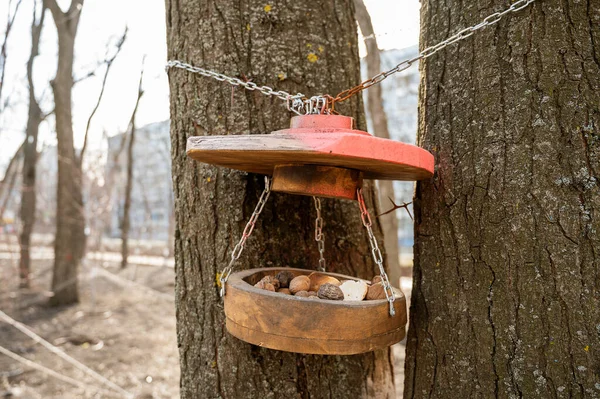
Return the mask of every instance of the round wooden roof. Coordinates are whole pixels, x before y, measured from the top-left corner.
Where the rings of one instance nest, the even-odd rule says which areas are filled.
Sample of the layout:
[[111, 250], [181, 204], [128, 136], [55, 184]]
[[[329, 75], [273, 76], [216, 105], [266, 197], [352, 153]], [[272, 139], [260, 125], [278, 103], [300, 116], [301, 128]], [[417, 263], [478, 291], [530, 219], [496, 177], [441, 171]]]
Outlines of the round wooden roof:
[[433, 176], [434, 166], [434, 158], [428, 151], [416, 146], [392, 140], [374, 137], [366, 132], [352, 129], [353, 120], [349, 117], [336, 115], [308, 115], [292, 117], [291, 128], [274, 132], [270, 134], [211, 136], [189, 137], [187, 144], [187, 153], [192, 159], [202, 162], [260, 174], [271, 175], [276, 165], [300, 165], [304, 164], [332, 166], [358, 170], [362, 171], [367, 179], [405, 180], [410, 181], [427, 179]]

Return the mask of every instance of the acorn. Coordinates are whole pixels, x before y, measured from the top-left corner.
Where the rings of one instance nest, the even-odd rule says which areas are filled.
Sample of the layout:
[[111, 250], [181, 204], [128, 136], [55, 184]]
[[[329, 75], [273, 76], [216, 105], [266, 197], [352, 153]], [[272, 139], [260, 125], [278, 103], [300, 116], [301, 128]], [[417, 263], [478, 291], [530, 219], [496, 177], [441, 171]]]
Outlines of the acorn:
[[279, 281], [281, 289], [282, 288], [288, 288], [289, 286], [290, 281], [294, 278], [294, 274], [292, 272], [285, 270], [281, 270], [283, 271], [278, 272], [276, 276], [277, 280]]
[[310, 296], [308, 292], [309, 291], [303, 290], [296, 292], [294, 295], [298, 297], [302, 297], [306, 298]]
[[318, 291], [318, 298], [332, 300], [344, 300], [344, 294], [341, 289], [337, 286], [333, 284], [326, 283], [321, 285]]
[[360, 280], [356, 281], [349, 280], [342, 283], [339, 287], [344, 295], [344, 300], [358, 301], [362, 301], [365, 297], [367, 295], [368, 287], [365, 282]]
[[310, 283], [310, 291], [318, 291], [321, 285], [328, 283], [338, 286], [342, 283], [334, 277], [314, 272], [309, 275]]
[[382, 283], [380, 282], [375, 284], [374, 284], [369, 287], [367, 292], [366, 299], [369, 300], [386, 299], [385, 290]]
[[281, 288], [276, 291], [279, 293], [285, 294], [287, 295], [291, 295], [291, 293], [289, 289], [287, 288]]
[[274, 292], [276, 291], [275, 287], [271, 284], [262, 280], [257, 283], [254, 286], [258, 288]]
[[309, 277], [305, 275], [301, 275], [294, 278], [290, 281], [289, 285], [289, 289], [292, 294], [296, 294], [300, 291], [309, 291], [310, 285], [310, 281]]

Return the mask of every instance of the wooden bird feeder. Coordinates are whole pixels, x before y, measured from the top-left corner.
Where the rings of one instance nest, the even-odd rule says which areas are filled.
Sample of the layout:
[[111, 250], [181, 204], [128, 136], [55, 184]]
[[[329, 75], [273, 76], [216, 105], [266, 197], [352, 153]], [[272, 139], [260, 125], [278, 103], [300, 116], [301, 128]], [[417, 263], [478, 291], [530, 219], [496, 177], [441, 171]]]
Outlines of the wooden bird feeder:
[[[227, 330], [237, 338], [256, 345], [278, 350], [303, 353], [348, 355], [370, 351], [392, 345], [405, 338], [406, 302], [401, 291], [390, 286], [371, 227], [371, 220], [360, 190], [364, 179], [421, 180], [433, 176], [434, 163], [433, 156], [425, 150], [412, 145], [374, 137], [366, 132], [353, 129], [353, 118], [337, 115], [305, 115], [292, 117], [290, 128], [263, 135], [237, 135], [189, 137], [187, 144], [187, 155], [198, 161], [263, 175], [272, 176], [272, 185], [267, 184], [254, 213], [220, 278], [224, 303]], [[358, 200], [362, 219], [369, 235], [373, 257], [379, 267], [387, 299], [356, 301], [338, 301], [300, 297], [273, 292], [253, 287], [265, 275], [275, 275], [282, 268], [261, 268], [232, 273], [233, 264], [239, 256], [259, 214], [271, 191], [323, 197]], [[323, 272], [340, 280], [360, 280], [349, 276]], [[296, 275], [309, 274], [310, 270], [284, 268]], [[317, 226], [320, 215], [320, 204], [317, 208]], [[322, 241], [320, 245], [321, 258], [323, 262]]]

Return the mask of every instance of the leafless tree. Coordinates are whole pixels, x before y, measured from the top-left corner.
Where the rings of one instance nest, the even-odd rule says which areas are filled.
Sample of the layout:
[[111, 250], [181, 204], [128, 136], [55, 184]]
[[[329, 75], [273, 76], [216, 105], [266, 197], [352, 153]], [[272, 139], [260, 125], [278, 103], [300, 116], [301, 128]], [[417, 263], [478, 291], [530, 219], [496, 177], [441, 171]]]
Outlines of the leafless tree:
[[[79, 264], [84, 254], [86, 238], [85, 233], [85, 217], [83, 205], [81, 161], [75, 154], [72, 121], [72, 101], [74, 46], [84, 0], [71, 0], [67, 11], [63, 11], [55, 0], [44, 0], [45, 5], [51, 11], [58, 35], [58, 64], [56, 76], [52, 82], [54, 97], [57, 143], [58, 174], [57, 195], [56, 230], [54, 247], [55, 255], [52, 284], [53, 295], [50, 300], [50, 304], [55, 305], [71, 304], [78, 301], [77, 276]], [[64, 281], [73, 282], [65, 286]]]
[[[9, 0], [8, 5], [7, 23], [6, 24], [3, 42], [0, 51], [0, 100], [2, 99], [2, 91], [4, 86], [5, 74], [5, 70], [7, 54], [7, 49], [8, 39], [11, 31], [20, 6], [23, 0], [18, 0], [15, 5], [13, 11], [13, 0]], [[0, 101], [0, 111], [2, 110], [2, 104]]]
[[[379, 50], [370, 15], [363, 0], [354, 0], [355, 10], [355, 16], [358, 22], [367, 50], [366, 62], [368, 76], [375, 76], [381, 71], [380, 50]], [[389, 268], [389, 274], [390, 280], [394, 285], [398, 285], [401, 274], [399, 259], [398, 238], [398, 220], [395, 211], [380, 217], [380, 220], [384, 234], [384, 242]], [[390, 138], [386, 113], [383, 104], [382, 85], [373, 85], [366, 94], [368, 110], [372, 121], [375, 136], [388, 139]], [[395, 198], [393, 182], [388, 180], [380, 180], [378, 183], [380, 204], [387, 204], [389, 200]]]
[[27, 65], [27, 72], [29, 103], [28, 119], [26, 130], [26, 138], [24, 144], [24, 161], [22, 173], [22, 189], [20, 209], [21, 229], [19, 237], [20, 251], [20, 261], [19, 265], [20, 287], [29, 287], [30, 261], [30, 247], [32, 230], [35, 222], [36, 204], [36, 192], [35, 188], [37, 159], [38, 155], [37, 148], [39, 126], [44, 117], [36, 97], [33, 76], [33, 69], [34, 61], [39, 52], [39, 44], [46, 11], [46, 6], [42, 2], [40, 16], [37, 15], [37, 0], [34, 4], [31, 28], [31, 50]]
[[[135, 141], [136, 127], [135, 120], [140, 101], [144, 93], [142, 86], [143, 78], [143, 64], [142, 66], [138, 87], [136, 102], [128, 125], [129, 135], [127, 151], [126, 170], [126, 182], [124, 203], [123, 214], [121, 224], [121, 230], [122, 248], [121, 252], [122, 256], [122, 260], [121, 267], [124, 268], [127, 266], [129, 252], [128, 247], [130, 224], [131, 192], [132, 192], [133, 176], [133, 162], [134, 164], [133, 150]], [[123, 137], [123, 141], [127, 138]]]
[[96, 113], [100, 105], [104, 95], [107, 81], [110, 71], [117, 57], [121, 51], [126, 39], [128, 31], [128, 28], [126, 27], [123, 34], [118, 41], [113, 55], [109, 56], [108, 54], [109, 48], [107, 48], [107, 55], [103, 63], [106, 67], [103, 77], [101, 89], [95, 105], [87, 120], [83, 145], [79, 155], [79, 167], [82, 168], [82, 163], [87, 146], [90, 129], [92, 120]]

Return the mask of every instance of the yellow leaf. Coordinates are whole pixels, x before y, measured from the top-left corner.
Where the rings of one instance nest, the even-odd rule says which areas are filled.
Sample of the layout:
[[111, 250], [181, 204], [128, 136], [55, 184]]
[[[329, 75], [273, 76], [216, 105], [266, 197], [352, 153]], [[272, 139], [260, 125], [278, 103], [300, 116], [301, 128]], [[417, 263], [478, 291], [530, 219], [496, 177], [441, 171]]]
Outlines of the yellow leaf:
[[318, 49], [318, 50], [321, 54], [324, 50], [324, 47], [323, 46], [319, 46]]
[[312, 44], [311, 43], [307, 43], [306, 46], [306, 47], [310, 49], [311, 47], [312, 49]]
[[584, 351], [589, 352], [589, 345], [587, 345], [584, 347]]
[[263, 8], [266, 13], [268, 13], [272, 10], [272, 6], [268, 4], [263, 7], [265, 8]]
[[277, 76], [280, 81], [283, 81], [286, 77], [287, 76], [283, 73], [279, 73]]
[[218, 288], [221, 288], [221, 280], [220, 282], [221, 273], [217, 273], [216, 276], [216, 284]]
[[250, 31], [251, 29], [251, 25], [248, 23], [246, 26], [247, 31]]
[[309, 53], [307, 57], [308, 61], [312, 63], [316, 62], [318, 60], [318, 56], [317, 55], [313, 53]]
[[209, 176], [207, 179], [207, 182], [211, 182], [211, 178]]

